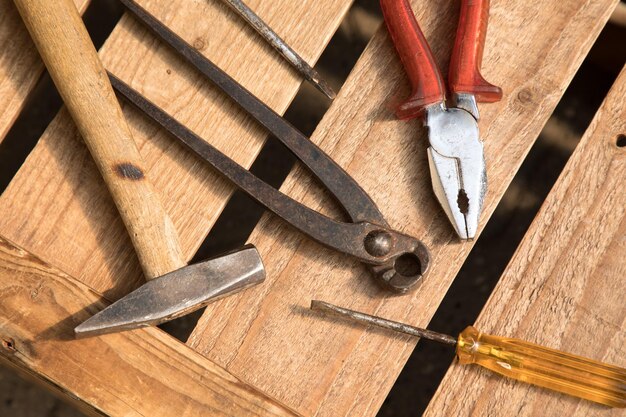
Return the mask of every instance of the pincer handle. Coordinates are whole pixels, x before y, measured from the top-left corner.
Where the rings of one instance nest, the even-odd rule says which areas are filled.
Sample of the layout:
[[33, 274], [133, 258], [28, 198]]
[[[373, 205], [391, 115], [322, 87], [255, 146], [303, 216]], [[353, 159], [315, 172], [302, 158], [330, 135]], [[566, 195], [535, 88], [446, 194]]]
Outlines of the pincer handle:
[[410, 119], [421, 115], [425, 107], [436, 103], [443, 102], [445, 98], [445, 89], [442, 76], [437, 66], [430, 48], [416, 20], [408, 0], [381, 0], [380, 2], [385, 22], [411, 83], [413, 91], [409, 99], [399, 106], [396, 113], [400, 119]]
[[473, 94], [478, 102], [497, 102], [503, 97], [501, 88], [491, 84], [484, 79], [480, 73], [489, 14], [489, 0], [461, 0], [461, 8], [456, 37], [449, 68], [448, 81], [451, 92], [457, 94]]
[[626, 407], [626, 369], [548, 348], [517, 339], [483, 334], [470, 325], [459, 336], [457, 346], [457, 355], [461, 364], [475, 363], [499, 374], [521, 381], [606, 405], [621, 408]]

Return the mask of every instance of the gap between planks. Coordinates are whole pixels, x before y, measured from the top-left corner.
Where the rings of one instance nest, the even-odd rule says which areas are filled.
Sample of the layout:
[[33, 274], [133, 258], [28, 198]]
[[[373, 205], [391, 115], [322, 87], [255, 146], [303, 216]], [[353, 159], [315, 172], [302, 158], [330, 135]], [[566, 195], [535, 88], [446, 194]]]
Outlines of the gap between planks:
[[[6, 134], [21, 111], [29, 95], [43, 71], [44, 66], [32, 41], [14, 5], [12, 0], [0, 0], [0, 45], [3, 45], [0, 49], [0, 143], [2, 142]], [[91, 0], [73, 0], [82, 15], [87, 8]]]
[[[472, 245], [457, 243], [431, 192], [426, 165], [424, 130], [416, 123], [398, 123], [386, 106], [394, 96], [408, 95], [406, 79], [384, 30], [373, 40], [313, 138], [346, 168], [377, 201], [392, 225], [423, 238], [434, 250], [436, 266], [420, 291], [405, 297], [387, 298], [373, 286], [364, 268], [303, 238], [266, 216], [252, 238], [265, 256], [271, 278], [262, 287], [222, 301], [210, 307], [190, 343], [211, 358], [306, 415], [374, 415], [415, 342], [340, 326], [307, 314], [305, 307], [313, 296], [416, 324], [426, 324]], [[493, 2], [484, 66], [485, 77], [504, 87], [508, 95], [502, 103], [482, 106], [481, 127], [485, 140], [491, 186], [484, 217], [486, 221], [608, 16], [615, 0], [581, 4], [545, 0], [539, 5]], [[51, 127], [1, 200], [0, 232], [78, 276], [83, 281], [115, 298], [140, 283], [141, 275], [126, 235], [86, 153], [73, 141], [71, 124], [63, 114]], [[185, 70], [165, 72], [179, 62], [126, 17], [102, 50], [105, 61], [134, 80], [137, 87], [227, 153], [237, 151], [237, 160], [253, 160], [264, 135], [191, 72]], [[165, 201], [184, 242], [186, 254], [194, 251], [232, 190], [134, 112], [126, 110], [157, 188], [171, 199]], [[456, 0], [413, 2], [417, 15], [441, 62], [449, 55], [456, 22]], [[231, 51], [214, 51], [203, 37], [206, 54], [223, 54], [220, 64], [240, 78], [276, 109], [287, 99], [278, 97], [292, 81], [277, 84], [273, 60], [263, 61], [261, 80], [255, 80]], [[201, 5], [185, 3], [185, 7], [165, 6], [157, 14], [194, 43], [199, 35], [183, 23]], [[303, 174], [294, 174], [283, 188], [317, 208], [324, 199], [308, 181], [292, 186]], [[336, 16], [326, 12], [334, 3], [319, 2], [297, 11], [324, 25], [337, 23]], [[321, 40], [292, 27], [295, 38], [314, 55]], [[293, 25], [294, 19], [285, 12], [269, 24]], [[249, 53], [254, 41], [245, 40], [241, 55]], [[135, 51], [132, 58], [114, 52], [119, 48]], [[229, 41], [233, 34], [219, 24]], [[210, 113], [190, 112], [190, 108], [201, 108]], [[537, 10], [552, 10], [537, 16]]]
[[[305, 415], [326, 416], [374, 416], [414, 346], [415, 340], [338, 323], [308, 312], [310, 299], [318, 299], [425, 327], [473, 244], [457, 242], [431, 191], [425, 151], [425, 132], [418, 122], [397, 122], [388, 103], [409, 93], [406, 77], [384, 28], [377, 33], [311, 139], [334, 157], [375, 199], [392, 226], [424, 239], [433, 252], [433, 268], [419, 291], [400, 297], [389, 296], [375, 288], [364, 266], [329, 251], [299, 235], [270, 215], [265, 216], [249, 239], [259, 247], [269, 271], [267, 284], [209, 306], [188, 343], [236, 374], [240, 375]], [[493, 1], [483, 69], [486, 78], [505, 89], [505, 99], [500, 103], [481, 106], [481, 129], [485, 143], [490, 185], [482, 223], [487, 220], [540, 131], [615, 6], [615, 1], [576, 4], [545, 0], [539, 5]], [[454, 2], [413, 2], [414, 9], [440, 63], [449, 55], [457, 20]], [[297, 169], [283, 185], [282, 190], [316, 209], [324, 206], [323, 212], [338, 214], [328, 208], [325, 196]], [[537, 9], [553, 12], [537, 14]]]
[[[102, 181], [66, 112], [62, 111], [50, 126], [0, 199], [0, 231], [47, 261], [67, 271], [112, 299], [116, 299], [142, 283], [143, 277], [129, 239]], [[106, 66], [187, 125], [244, 166], [250, 166], [260, 149], [267, 134], [229, 100], [148, 33], [142, 25], [125, 15], [99, 53]], [[143, 5], [281, 114], [286, 109], [301, 83], [296, 73], [252, 30], [219, 1], [170, 2], [142, 1]], [[148, 176], [160, 193], [178, 231], [185, 256], [191, 258], [217, 218], [233, 191], [232, 187], [185, 149], [161, 132], [143, 116], [126, 105], [125, 113], [148, 169]], [[247, 3], [311, 63], [320, 55], [352, 1], [336, 1], [295, 8], [291, 1], [272, 2], [252, 1]]]
[[[626, 173], [626, 149], [616, 145], [617, 135], [626, 133], [626, 66], [622, 71], [531, 226], [475, 324], [484, 332], [514, 337], [620, 366], [626, 367], [626, 283], [623, 279], [626, 275], [626, 194], [622, 183]], [[507, 382], [475, 367], [452, 366], [449, 370], [428, 408], [424, 416], [454, 415], [459, 416], [594, 416], [623, 415], [623, 410], [613, 409], [583, 400], [516, 382]]]

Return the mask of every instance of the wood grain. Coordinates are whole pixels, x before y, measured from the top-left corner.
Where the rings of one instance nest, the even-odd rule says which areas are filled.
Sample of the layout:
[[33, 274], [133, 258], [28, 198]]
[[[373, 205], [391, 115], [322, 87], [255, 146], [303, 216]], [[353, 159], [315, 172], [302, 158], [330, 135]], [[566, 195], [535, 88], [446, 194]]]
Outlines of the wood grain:
[[[266, 216], [250, 238], [262, 253], [268, 272], [268, 281], [262, 286], [209, 307], [188, 343], [210, 358], [305, 415], [326, 416], [374, 416], [414, 346], [414, 340], [339, 322], [310, 313], [307, 306], [313, 298], [425, 327], [473, 245], [456, 240], [445, 216], [438, 206], [431, 190], [426, 155], [426, 133], [417, 121], [405, 123], [395, 120], [391, 103], [409, 95], [408, 82], [385, 30], [381, 30], [373, 39], [313, 137], [372, 195], [391, 225], [423, 239], [433, 252], [433, 267], [420, 290], [405, 296], [392, 296], [377, 289], [363, 266], [325, 249], [298, 234], [273, 217]], [[616, 1], [578, 3], [546, 0], [538, 4], [493, 1], [483, 64], [484, 77], [505, 90], [503, 102], [480, 106], [482, 117], [480, 125], [485, 144], [490, 186], [482, 222], [487, 220], [592, 43], [609, 16]], [[456, 1], [413, 1], [413, 7], [440, 63], [449, 55], [456, 21]], [[312, 207], [329, 211], [328, 199], [298, 170], [281, 189]]]
[[[0, 54], [0, 143], [4, 138], [7, 132], [22, 109], [27, 98], [43, 70], [43, 65], [32, 41], [21, 20], [12, 0], [0, 0]], [[82, 13], [90, 2], [87, 0], [73, 0]]]
[[[393, 226], [424, 239], [433, 251], [435, 267], [418, 293], [393, 298], [377, 289], [363, 266], [314, 244], [268, 215], [251, 238], [260, 246], [269, 274], [265, 285], [210, 306], [190, 344], [232, 371], [306, 415], [374, 415], [415, 343], [404, 338], [349, 327], [309, 314], [306, 307], [313, 297], [425, 326], [472, 246], [457, 242], [431, 191], [427, 169], [425, 132], [418, 122], [401, 123], [394, 119], [390, 103], [408, 95], [408, 83], [385, 31], [381, 31], [373, 40], [313, 138], [364, 186]], [[483, 69], [484, 76], [505, 89], [505, 101], [481, 107], [481, 127], [486, 144], [490, 189], [482, 222], [486, 221], [617, 1], [516, 3], [493, 1]], [[66, 113], [59, 116], [0, 200], [0, 231], [115, 299], [141, 281], [138, 265], [120, 222], [88, 156], [77, 140]], [[183, 122], [247, 166], [258, 151], [263, 133], [127, 16], [100, 52], [105, 64]], [[298, 83], [293, 74], [256, 37], [222, 15], [215, 2], [146, 2], [142, 3], [277, 110], [283, 111]], [[233, 190], [132, 110], [125, 110], [158, 191], [170, 197], [166, 207], [180, 233], [185, 255], [193, 253]], [[249, 2], [252, 7], [309, 60], [319, 53], [349, 2]], [[457, 1], [412, 2], [425, 33], [440, 62], [445, 62], [453, 42]], [[332, 213], [328, 199], [298, 170], [283, 187], [289, 194]]]
[[[143, 279], [134, 251], [109, 195], [74, 127], [66, 112], [62, 112], [52, 123], [20, 171], [0, 199], [0, 231], [16, 242], [113, 299], [117, 299], [142, 283]], [[228, 154], [245, 166], [249, 166], [257, 155], [266, 136], [265, 132], [237, 110], [235, 105], [219, 93], [127, 14], [102, 48], [100, 55], [106, 67]], [[301, 81], [291, 67], [244, 22], [219, 0], [169, 1], [146, 0], [140, 3], [277, 111], [283, 112], [295, 94]], [[124, 111], [146, 166], [146, 172], [160, 194], [178, 232], [185, 259], [192, 257], [232, 192], [232, 188], [188, 152], [131, 109]], [[306, 59], [312, 62], [321, 53], [351, 2], [346, 0], [302, 4], [286, 0], [267, 2], [257, 0], [246, 2]]]
[[77, 10], [71, 0], [59, 0], [55, 2], [41, 2], [37, 0], [14, 0], [32, 38], [61, 96], [92, 156], [123, 220], [147, 279], [154, 279], [185, 266], [177, 233], [146, 173], [145, 164], [133, 139], [106, 71], [100, 60]]
[[68, 397], [90, 415], [135, 416], [296, 416], [294, 413], [235, 377], [160, 330], [153, 328], [79, 340], [74, 339], [73, 328], [107, 304], [101, 297], [83, 284], [0, 237], [0, 363], [15, 367]]
[[[626, 175], [626, 148], [616, 146], [617, 135], [626, 133], [626, 71], [625, 67], [521, 243], [476, 323], [477, 327], [487, 333], [512, 336], [620, 366], [626, 367], [626, 249], [626, 193], [623, 188]], [[615, 409], [611, 411], [607, 407], [511, 381], [504, 381], [476, 368], [452, 366], [426, 412], [427, 416], [453, 415], [458, 416], [621, 416], [625, 410]]]

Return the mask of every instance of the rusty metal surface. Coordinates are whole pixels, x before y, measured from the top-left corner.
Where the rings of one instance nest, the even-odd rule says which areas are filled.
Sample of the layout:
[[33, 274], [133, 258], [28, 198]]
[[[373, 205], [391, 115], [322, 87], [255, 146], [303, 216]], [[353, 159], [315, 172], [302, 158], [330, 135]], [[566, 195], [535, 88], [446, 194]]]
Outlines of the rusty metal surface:
[[130, 11], [159, 37], [207, 77], [293, 152], [332, 194], [350, 217], [351, 223], [333, 220], [301, 204], [280, 192], [259, 179], [181, 124], [116, 77], [111, 76], [112, 85], [130, 101], [253, 198], [295, 227], [315, 240], [331, 248], [350, 255], [371, 266], [373, 273], [384, 287], [397, 292], [405, 292], [419, 284], [428, 268], [430, 259], [427, 248], [417, 239], [391, 229], [374, 203], [364, 190], [335, 162], [304, 135], [182, 39], [133, 1], [122, 0]]
[[332, 304], [317, 300], [311, 300], [311, 310], [318, 311], [346, 318], [355, 322], [387, 329], [430, 340], [446, 344], [453, 345], [457, 345], [457, 339], [451, 336], [425, 329], [412, 326], [402, 323], [389, 320], [337, 306]]
[[[319, 73], [315, 70], [300, 56], [281, 38], [256, 14], [241, 0], [221, 0], [240, 16], [252, 27], [296, 69], [302, 76], [330, 99], [334, 99], [336, 95], [330, 86], [321, 77]], [[129, 3], [125, 0], [122, 0], [123, 3]]]
[[176, 318], [205, 306], [209, 303], [262, 282], [265, 278], [265, 270], [260, 255], [253, 245], [247, 246], [227, 254], [179, 269], [152, 280], [93, 316], [75, 328], [76, 335], [81, 337], [98, 335], [156, 325]]

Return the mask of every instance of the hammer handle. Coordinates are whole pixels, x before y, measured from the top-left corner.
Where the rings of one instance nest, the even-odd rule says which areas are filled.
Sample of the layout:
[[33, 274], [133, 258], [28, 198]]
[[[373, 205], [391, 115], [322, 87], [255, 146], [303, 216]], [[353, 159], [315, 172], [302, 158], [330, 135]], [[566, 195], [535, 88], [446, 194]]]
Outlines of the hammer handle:
[[14, 0], [19, 12], [27, 27], [52, 78], [98, 167], [110, 191], [131, 238], [147, 279], [152, 279], [185, 266], [176, 231], [147, 177], [145, 166], [125, 120], [104, 68], [91, 41], [73, 0]]

